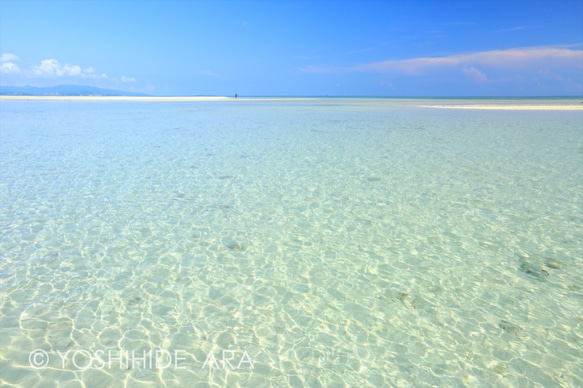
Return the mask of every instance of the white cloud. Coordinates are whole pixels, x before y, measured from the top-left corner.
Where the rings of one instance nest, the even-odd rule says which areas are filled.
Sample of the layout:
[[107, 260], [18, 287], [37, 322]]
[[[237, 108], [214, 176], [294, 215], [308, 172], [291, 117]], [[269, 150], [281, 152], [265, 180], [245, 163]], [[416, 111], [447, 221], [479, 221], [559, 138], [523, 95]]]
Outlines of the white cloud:
[[397, 60], [392, 60], [363, 64], [351, 67], [325, 67], [309, 66], [298, 70], [310, 73], [357, 72], [401, 73], [409, 75], [421, 75], [433, 70], [461, 67], [469, 69], [479, 66], [484, 66], [499, 69], [507, 69], [519, 70], [529, 66], [549, 66], [555, 68], [569, 67], [580, 69], [583, 65], [583, 50], [576, 50], [565, 48], [516, 48], [518, 49], [496, 50], [464, 54], [457, 54], [439, 57], [425, 57]]
[[4, 74], [11, 73], [15, 73], [20, 71], [20, 69], [15, 63], [11, 62], [3, 62], [5, 63], [0, 63], [0, 73], [6, 73]]
[[470, 67], [468, 68], [463, 68], [462, 70], [465, 75], [472, 79], [476, 82], [480, 83], [484, 83], [488, 81], [487, 77], [483, 72], [479, 70], [474, 67]]
[[35, 76], [42, 77], [69, 77], [90, 78], [94, 79], [103, 78], [107, 78], [107, 74], [96, 74], [94, 69], [90, 67], [83, 69], [79, 66], [75, 65], [67, 65], [69, 64], [62, 65], [55, 59], [47, 59], [42, 61], [40, 65], [36, 66], [32, 66], [32, 71]]
[[16, 73], [20, 71], [20, 69], [16, 63], [13, 63], [19, 59], [16, 55], [8, 53], [3, 53], [0, 57], [0, 73], [8, 74], [9, 73]]
[[18, 58], [16, 55], [8, 53], [2, 53], [4, 54], [0, 55], [0, 63], [9, 62], [13, 62], [18, 60]]
[[[0, 74], [18, 73], [27, 78], [59, 78], [64, 77], [88, 79], [106, 79], [109, 77], [104, 73], [97, 73], [93, 67], [83, 68], [77, 65], [61, 64], [57, 59], [46, 59], [41, 61], [39, 65], [31, 66], [25, 69], [21, 69], [15, 62], [19, 60], [18, 55], [7, 53], [0, 54]], [[126, 76], [121, 76], [121, 82], [136, 82], [135, 78]]]

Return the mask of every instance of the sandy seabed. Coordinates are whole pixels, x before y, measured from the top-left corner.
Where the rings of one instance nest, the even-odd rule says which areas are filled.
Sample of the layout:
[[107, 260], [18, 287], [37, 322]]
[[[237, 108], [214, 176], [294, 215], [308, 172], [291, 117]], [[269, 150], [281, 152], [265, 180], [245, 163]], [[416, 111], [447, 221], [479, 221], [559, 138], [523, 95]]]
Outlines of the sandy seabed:
[[583, 316], [581, 306], [583, 295], [583, 228], [582, 111], [439, 110], [420, 106], [450, 105], [579, 105], [579, 99], [454, 99], [318, 98], [301, 102], [243, 98], [193, 102], [85, 101], [73, 98], [57, 100], [0, 100], [0, 382], [1, 387], [68, 386], [238, 386], [355, 386], [367, 387], [428, 386], [583, 387]]

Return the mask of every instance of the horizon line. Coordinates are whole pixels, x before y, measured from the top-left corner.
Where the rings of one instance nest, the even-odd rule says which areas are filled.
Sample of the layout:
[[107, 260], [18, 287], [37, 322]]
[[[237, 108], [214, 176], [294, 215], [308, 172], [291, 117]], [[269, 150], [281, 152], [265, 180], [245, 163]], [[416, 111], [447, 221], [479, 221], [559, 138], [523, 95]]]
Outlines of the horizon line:
[[16, 97], [23, 98], [46, 97], [69, 98], [81, 97], [104, 98], [128, 98], [137, 99], [160, 98], [211, 98], [230, 99], [234, 100], [238, 99], [261, 98], [267, 99], [280, 98], [343, 98], [366, 99], [541, 99], [545, 98], [552, 99], [578, 99], [583, 98], [583, 94], [579, 95], [330, 95], [308, 94], [304, 95], [300, 94], [268, 94], [248, 95], [232, 94], [228, 95], [210, 94], [187, 94], [167, 95], [145, 94], [141, 95], [121, 94], [116, 95], [100, 94], [27, 94], [5, 93], [0, 93], [0, 97]]

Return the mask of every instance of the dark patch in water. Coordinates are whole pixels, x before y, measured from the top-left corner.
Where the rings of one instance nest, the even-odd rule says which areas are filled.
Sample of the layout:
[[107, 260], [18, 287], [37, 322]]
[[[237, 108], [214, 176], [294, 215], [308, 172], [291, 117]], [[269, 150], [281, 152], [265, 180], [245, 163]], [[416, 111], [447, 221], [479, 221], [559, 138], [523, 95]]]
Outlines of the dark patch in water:
[[133, 296], [128, 299], [127, 300], [126, 302], [128, 306], [134, 306], [138, 305], [142, 302], [142, 298], [138, 296]]
[[510, 322], [503, 320], [501, 320], [498, 326], [501, 329], [506, 333], [511, 334], [516, 336], [520, 336], [522, 333], [522, 328], [519, 326]]
[[241, 252], [245, 250], [245, 249], [244, 245], [238, 242], [234, 241], [229, 241], [223, 244], [229, 249], [236, 252]]
[[233, 176], [231, 175], [222, 175], [217, 178], [223, 180], [233, 178]]
[[332, 131], [328, 131], [317, 129], [312, 128], [311, 131], [317, 133], [325, 134], [329, 134], [333, 133]]
[[528, 262], [522, 256], [519, 261], [519, 270], [536, 279], [540, 281], [546, 281], [550, 275], [548, 271], [542, 266], [538, 267]]
[[415, 297], [403, 292], [398, 292], [395, 298], [407, 306], [414, 308], [412, 309], [417, 309], [422, 302], [423, 301], [419, 298]]
[[364, 225], [368, 225], [368, 226], [372, 225], [372, 221], [367, 219], [359, 218], [357, 218], [356, 221]]
[[177, 193], [176, 196], [175, 200], [186, 200], [188, 201], [197, 199], [192, 195], [183, 193]]

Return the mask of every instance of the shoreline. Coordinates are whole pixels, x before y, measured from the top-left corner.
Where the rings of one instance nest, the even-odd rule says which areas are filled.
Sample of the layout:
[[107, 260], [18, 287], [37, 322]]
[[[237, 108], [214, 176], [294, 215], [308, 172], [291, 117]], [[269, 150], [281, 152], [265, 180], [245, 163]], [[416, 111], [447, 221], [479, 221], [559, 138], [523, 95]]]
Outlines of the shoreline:
[[[0, 95], [0, 100], [41, 101], [114, 101], [143, 102], [198, 102], [235, 101], [311, 101], [328, 99], [325, 97], [241, 97], [237, 98], [222, 96], [161, 96], [47, 96]], [[487, 104], [468, 101], [464, 104], [455, 99], [448, 100], [438, 99], [442, 104], [436, 105], [436, 100], [422, 98], [416, 103], [414, 99], [395, 99], [394, 102], [405, 103], [404, 105], [411, 107], [435, 109], [493, 110], [550, 111], [583, 111], [583, 105], [576, 99], [577, 103], [564, 101], [559, 102], [547, 101], [537, 104], [530, 101], [510, 101], [502, 99], [491, 101]], [[357, 101], [366, 100], [358, 97]], [[378, 102], [382, 100], [373, 99]]]

